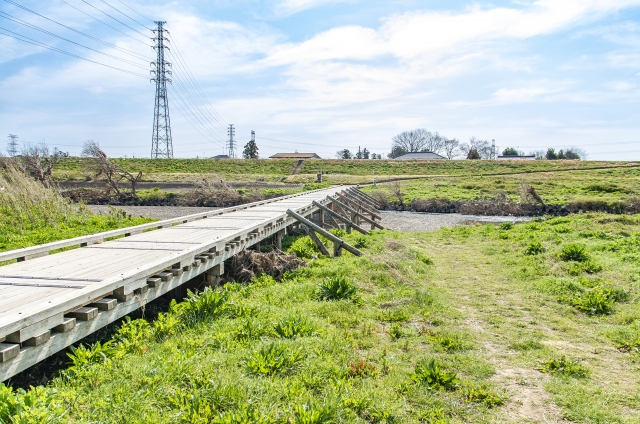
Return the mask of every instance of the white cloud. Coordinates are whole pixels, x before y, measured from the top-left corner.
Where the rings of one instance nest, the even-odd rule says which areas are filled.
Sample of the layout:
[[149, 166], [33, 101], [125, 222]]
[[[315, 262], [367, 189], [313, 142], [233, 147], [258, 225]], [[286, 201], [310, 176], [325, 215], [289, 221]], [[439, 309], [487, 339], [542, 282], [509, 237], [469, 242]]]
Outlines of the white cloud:
[[346, 2], [355, 1], [353, 0], [284, 0], [275, 5], [274, 10], [277, 16], [288, 16], [305, 10], [322, 6]]

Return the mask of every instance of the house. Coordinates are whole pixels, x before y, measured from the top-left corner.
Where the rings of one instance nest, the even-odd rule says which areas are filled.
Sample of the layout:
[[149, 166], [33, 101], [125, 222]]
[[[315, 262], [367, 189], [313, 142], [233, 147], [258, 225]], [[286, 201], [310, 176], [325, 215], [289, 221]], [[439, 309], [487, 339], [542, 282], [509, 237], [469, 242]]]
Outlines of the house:
[[535, 155], [500, 155], [496, 157], [499, 160], [533, 160], [537, 159]]
[[446, 159], [445, 157], [433, 152], [411, 152], [394, 158], [397, 160], [402, 160], [423, 159]]
[[306, 159], [321, 159], [321, 157], [314, 153], [299, 153], [295, 152], [297, 153], [278, 153], [269, 157], [272, 159], [297, 159], [301, 160]]
[[227, 155], [223, 154], [222, 155], [218, 155], [211, 158], [213, 159], [229, 159], [231, 158]]

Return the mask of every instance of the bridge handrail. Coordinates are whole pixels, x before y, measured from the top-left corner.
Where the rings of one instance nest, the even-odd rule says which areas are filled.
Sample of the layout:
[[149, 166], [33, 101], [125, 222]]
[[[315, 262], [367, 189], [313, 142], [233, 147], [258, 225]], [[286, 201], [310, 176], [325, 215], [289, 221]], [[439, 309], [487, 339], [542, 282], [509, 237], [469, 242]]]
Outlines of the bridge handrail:
[[208, 211], [190, 215], [129, 227], [63, 240], [48, 243], [4, 252], [0, 252], [0, 262], [16, 259], [20, 261], [43, 256], [48, 255], [51, 251], [77, 245], [90, 244], [109, 238], [118, 236], [135, 234], [149, 230], [163, 228], [178, 224], [185, 223], [208, 217], [214, 216], [262, 205], [319, 191], [327, 189], [325, 188], [259, 201], [236, 206], [228, 208], [214, 209]]

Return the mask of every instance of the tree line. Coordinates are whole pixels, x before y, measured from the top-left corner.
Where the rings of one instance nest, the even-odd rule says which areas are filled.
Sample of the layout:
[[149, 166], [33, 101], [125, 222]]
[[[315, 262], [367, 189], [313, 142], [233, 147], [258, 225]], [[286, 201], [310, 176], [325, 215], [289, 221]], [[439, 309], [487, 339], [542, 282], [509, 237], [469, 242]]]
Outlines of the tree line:
[[[467, 143], [461, 143], [457, 138], [449, 138], [436, 132], [432, 132], [419, 128], [409, 131], [405, 131], [393, 137], [389, 158], [395, 158], [408, 153], [421, 152], [430, 152], [438, 154], [450, 159], [461, 157], [468, 159], [492, 159], [495, 153], [491, 143], [487, 140], [471, 137]], [[586, 152], [580, 148], [572, 147], [567, 149], [556, 152], [554, 148], [549, 148], [546, 153], [542, 151], [533, 151], [528, 154], [538, 159], [556, 160], [569, 159], [578, 160], [587, 158]], [[501, 152], [506, 156], [525, 156], [524, 152], [510, 147]]]

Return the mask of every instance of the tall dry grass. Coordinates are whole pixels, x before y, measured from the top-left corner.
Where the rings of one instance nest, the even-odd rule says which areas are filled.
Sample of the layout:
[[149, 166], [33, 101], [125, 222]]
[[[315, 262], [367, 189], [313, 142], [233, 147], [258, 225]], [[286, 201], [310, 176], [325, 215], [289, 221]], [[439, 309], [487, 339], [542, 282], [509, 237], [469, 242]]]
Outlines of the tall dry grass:
[[91, 215], [90, 210], [82, 204], [77, 204], [68, 199], [63, 198], [56, 188], [46, 188], [40, 183], [34, 180], [24, 172], [18, 164], [6, 158], [0, 158], [0, 218], [0, 225], [9, 226], [15, 230], [40, 228], [57, 224], [82, 221]]

